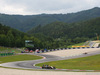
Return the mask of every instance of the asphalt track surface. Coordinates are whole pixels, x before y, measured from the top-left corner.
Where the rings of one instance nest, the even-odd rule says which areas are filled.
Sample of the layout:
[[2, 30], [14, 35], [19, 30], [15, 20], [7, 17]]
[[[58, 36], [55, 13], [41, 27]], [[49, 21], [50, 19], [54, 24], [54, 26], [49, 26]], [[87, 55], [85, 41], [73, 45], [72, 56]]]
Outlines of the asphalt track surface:
[[[96, 52], [91, 52], [87, 54], [83, 54], [75, 56], [63, 57], [54, 56], [41, 54], [34, 54], [34, 55], [42, 56], [45, 58], [43, 59], [36, 60], [24, 61], [20, 61], [14, 62], [4, 63], [0, 65], [0, 66], [7, 67], [16, 68], [29, 69], [37, 69], [41, 70], [41, 68], [40, 67], [36, 67], [35, 64], [47, 62], [51, 61], [64, 60], [77, 58], [90, 56], [100, 54], [100, 51], [94, 51]], [[28, 52], [28, 54], [29, 54], [29, 53]], [[33, 55], [33, 54], [32, 54], [32, 55]]]

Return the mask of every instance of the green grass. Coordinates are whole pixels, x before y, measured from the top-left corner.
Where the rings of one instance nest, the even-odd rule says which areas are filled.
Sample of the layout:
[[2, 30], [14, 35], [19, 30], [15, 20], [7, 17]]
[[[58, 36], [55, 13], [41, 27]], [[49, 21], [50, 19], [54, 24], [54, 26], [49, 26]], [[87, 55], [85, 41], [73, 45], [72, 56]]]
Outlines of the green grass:
[[74, 45], [67, 46], [68, 48], [72, 48], [72, 46], [80, 46], [84, 45], [85, 42], [81, 42], [83, 43], [74, 44]]
[[9, 62], [19, 61], [32, 60], [42, 59], [42, 57], [33, 55], [15, 55], [13, 56], [1, 57], [0, 58], [0, 63], [4, 63]]
[[22, 53], [20, 52], [24, 49], [20, 48], [12, 48], [4, 47], [0, 47], [0, 52], [10, 52], [15, 51], [15, 53]]
[[80, 58], [75, 59], [63, 60], [59, 61], [55, 61], [43, 63], [38, 64], [35, 66], [42, 66], [43, 64], [52, 65], [50, 66], [55, 66], [56, 68], [65, 69], [75, 69], [88, 70], [100, 70], [100, 54], [98, 55], [92, 56]]

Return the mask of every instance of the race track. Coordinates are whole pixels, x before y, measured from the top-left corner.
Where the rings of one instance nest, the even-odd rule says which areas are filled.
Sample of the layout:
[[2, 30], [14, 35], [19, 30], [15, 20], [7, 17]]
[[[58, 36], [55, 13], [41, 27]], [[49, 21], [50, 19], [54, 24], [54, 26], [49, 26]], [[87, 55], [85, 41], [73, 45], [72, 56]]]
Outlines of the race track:
[[[90, 49], [91, 51], [88, 52], [88, 54], [83, 54], [84, 53], [84, 50], [83, 53], [77, 55], [73, 55], [73, 56], [66, 56], [65, 57], [63, 56], [62, 58], [61, 56], [58, 56], [55, 54], [56, 56], [53, 55], [53, 52], [49, 52], [49, 54], [48, 53], [34, 54], [34, 55], [43, 56], [44, 57], [44, 59], [40, 59], [40, 60], [30, 60], [30, 61], [17, 61], [17, 62], [9, 62], [9, 63], [4, 63], [0, 65], [4, 67], [11, 67], [11, 68], [22, 68], [22, 69], [42, 69], [40, 67], [36, 67], [35, 64], [38, 64], [38, 63], [49, 62], [49, 61], [66, 60], [66, 59], [80, 58], [80, 57], [87, 57], [87, 56], [92, 56], [92, 55], [100, 54], [100, 48], [92, 48]], [[73, 52], [75, 49], [72, 49]], [[33, 55], [32, 53], [30, 53], [31, 54]], [[56, 51], [53, 51], [56, 52]], [[92, 49], [94, 49], [92, 50]], [[50, 54], [50, 53], [52, 53]], [[80, 49], [81, 50], [81, 49]], [[88, 49], [87, 49], [88, 50]], [[61, 51], [62, 51], [62, 50]], [[66, 51], [66, 50], [65, 50]], [[78, 51], [78, 50], [77, 50]], [[60, 52], [60, 51], [59, 51]], [[65, 52], [64, 52], [65, 53]], [[28, 53], [29, 54], [29, 53]], [[59, 55], [60, 55], [60, 54]]]

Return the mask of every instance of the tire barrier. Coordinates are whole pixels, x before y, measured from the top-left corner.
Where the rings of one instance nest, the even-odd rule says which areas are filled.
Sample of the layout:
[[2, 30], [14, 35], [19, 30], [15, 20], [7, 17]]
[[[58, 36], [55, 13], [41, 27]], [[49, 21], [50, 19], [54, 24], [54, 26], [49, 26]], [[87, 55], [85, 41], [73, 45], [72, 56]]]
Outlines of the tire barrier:
[[[100, 48], [100, 47], [75, 47], [71, 48], [66, 48], [56, 49], [44, 50], [40, 50], [39, 53], [52, 52], [53, 51], [66, 50], [78, 49], [82, 49], [91, 48]], [[36, 51], [36, 53], [37, 53], [37, 52]]]
[[10, 56], [15, 54], [13, 53], [0, 53], [0, 57], [5, 56]]

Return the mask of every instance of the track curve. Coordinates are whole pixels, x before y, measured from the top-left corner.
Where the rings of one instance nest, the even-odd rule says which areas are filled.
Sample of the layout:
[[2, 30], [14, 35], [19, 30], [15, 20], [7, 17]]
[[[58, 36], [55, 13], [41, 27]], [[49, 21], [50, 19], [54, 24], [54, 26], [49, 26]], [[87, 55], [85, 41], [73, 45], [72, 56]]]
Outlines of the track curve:
[[0, 65], [0, 66], [7, 67], [16, 68], [29, 69], [42, 69], [40, 67], [36, 67], [35, 64], [46, 62], [52, 61], [63, 60], [76, 58], [85, 57], [95, 55], [100, 54], [100, 51], [94, 51], [96, 52], [91, 52], [87, 54], [83, 54], [75, 56], [65, 57], [61, 57], [48, 55], [42, 54], [33, 54], [36, 55], [45, 57], [45, 59], [34, 60], [26, 61], [20, 61], [14, 62], [4, 63]]

